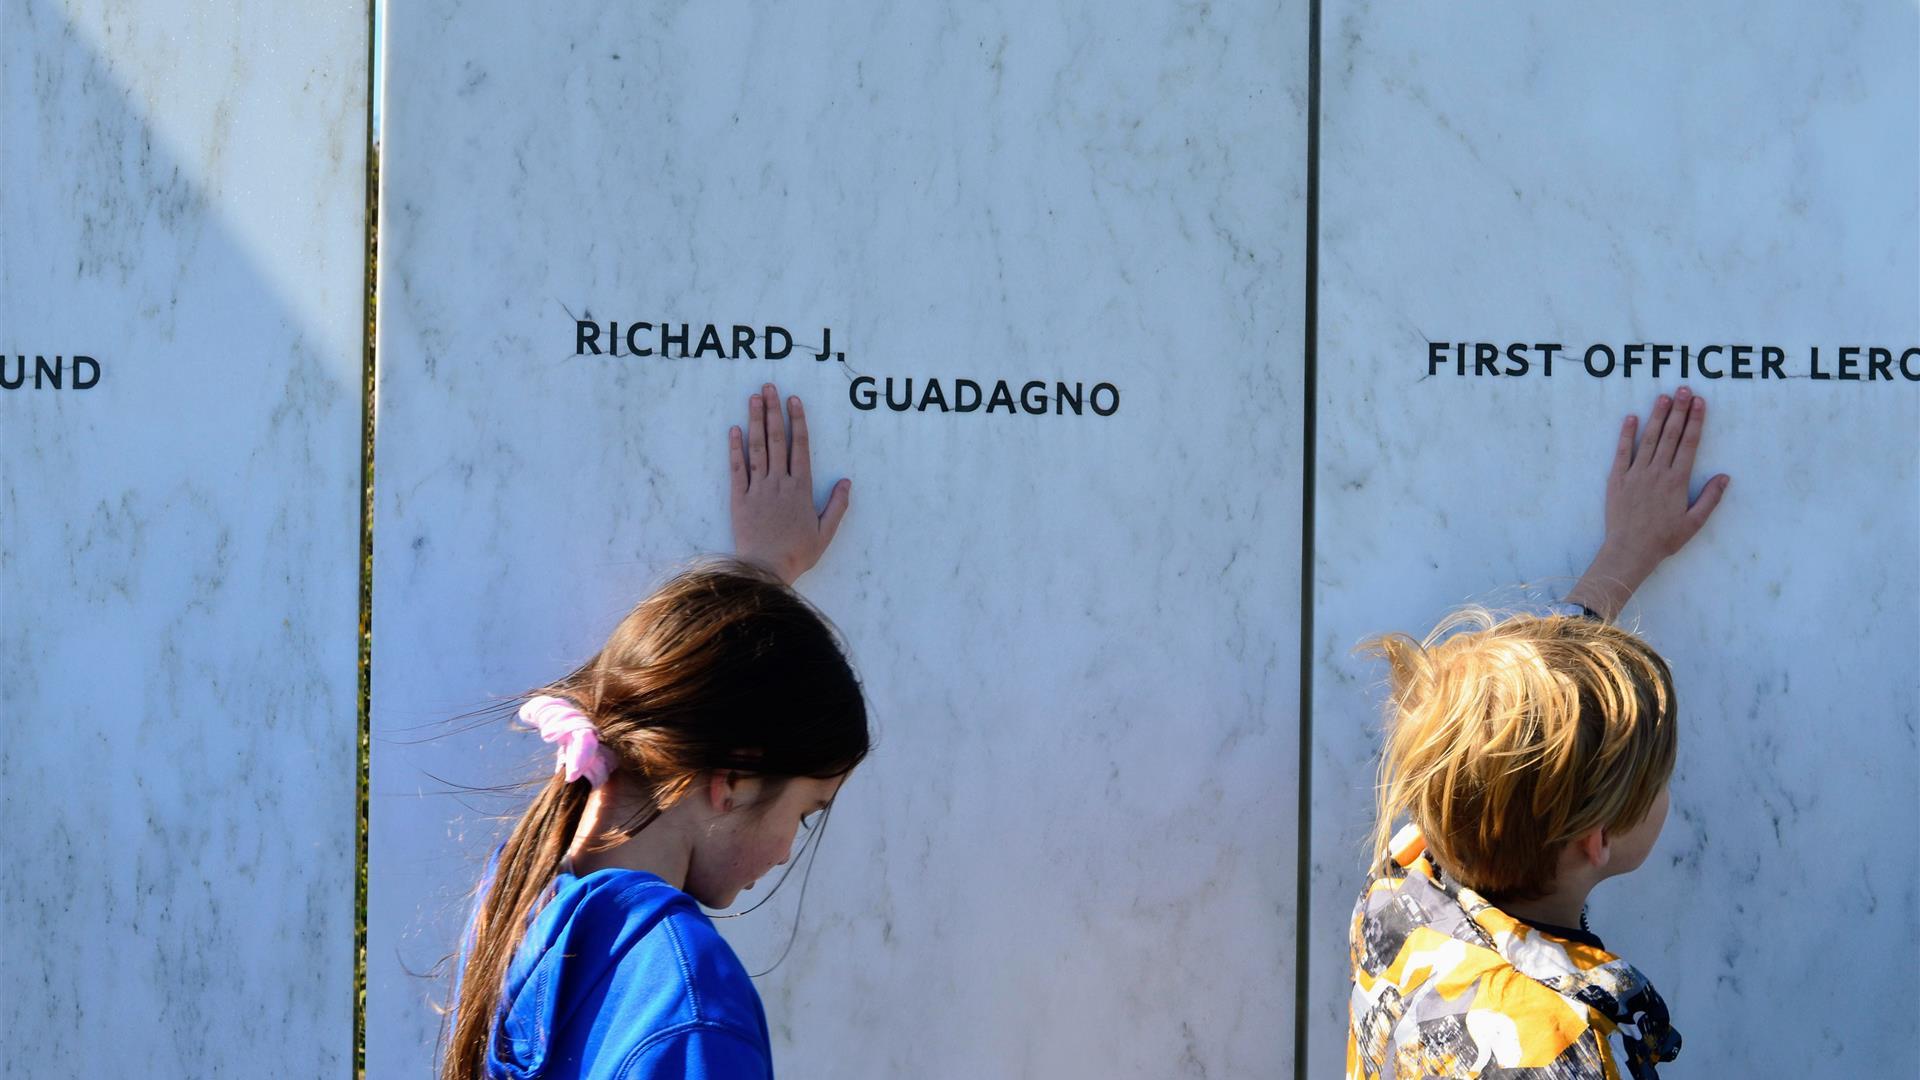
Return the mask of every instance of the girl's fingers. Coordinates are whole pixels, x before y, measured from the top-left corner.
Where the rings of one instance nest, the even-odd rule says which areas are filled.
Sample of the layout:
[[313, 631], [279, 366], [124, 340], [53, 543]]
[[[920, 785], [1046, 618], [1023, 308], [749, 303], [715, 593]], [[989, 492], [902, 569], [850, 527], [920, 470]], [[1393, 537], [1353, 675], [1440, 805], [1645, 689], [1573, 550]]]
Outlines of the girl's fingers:
[[763, 389], [764, 406], [767, 414], [769, 472], [778, 476], [788, 475], [790, 470], [788, 444], [784, 408], [774, 386], [769, 383]]
[[1719, 474], [1709, 480], [1686, 514], [1689, 530], [1689, 537], [1702, 528], [1717, 506], [1730, 483], [1730, 477], [1725, 474]]
[[741, 429], [737, 425], [729, 428], [729, 450], [730, 486], [732, 497], [736, 501], [748, 491], [748, 476]]
[[1637, 415], [1628, 415], [1622, 425], [1612, 469], [1613, 474], [1617, 476], [1624, 473], [1633, 462], [1634, 439], [1638, 424]]
[[851, 480], [843, 479], [836, 483], [830, 495], [825, 508], [819, 518], [821, 530], [822, 549], [829, 545], [849, 507]]
[[1675, 396], [1655, 451], [1655, 465], [1665, 467], [1673, 464], [1691, 409], [1690, 391], [1685, 387], [1681, 387]]
[[798, 482], [801, 490], [811, 493], [810, 448], [807, 424], [800, 397], [794, 396], [788, 399], [791, 429], [790, 473]]
[[747, 463], [751, 480], [767, 475], [767, 443], [765, 431], [765, 403], [763, 394], [755, 393], [749, 400], [748, 453]]

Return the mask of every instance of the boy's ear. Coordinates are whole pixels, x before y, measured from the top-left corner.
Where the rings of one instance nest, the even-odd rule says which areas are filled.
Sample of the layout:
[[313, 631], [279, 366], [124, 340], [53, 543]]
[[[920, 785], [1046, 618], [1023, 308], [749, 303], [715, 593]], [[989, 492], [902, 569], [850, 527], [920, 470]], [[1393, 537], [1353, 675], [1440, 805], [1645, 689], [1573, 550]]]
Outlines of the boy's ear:
[[1576, 849], [1587, 863], [1596, 869], [1604, 869], [1610, 860], [1610, 840], [1604, 827], [1597, 827], [1573, 841]]

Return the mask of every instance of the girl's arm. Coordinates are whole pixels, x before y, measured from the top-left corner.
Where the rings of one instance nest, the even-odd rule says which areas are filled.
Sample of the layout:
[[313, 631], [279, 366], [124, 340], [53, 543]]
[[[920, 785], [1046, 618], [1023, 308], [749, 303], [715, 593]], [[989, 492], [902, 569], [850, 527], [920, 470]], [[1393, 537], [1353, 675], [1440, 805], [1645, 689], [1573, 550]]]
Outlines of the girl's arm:
[[1564, 600], [1583, 606], [1608, 621], [1616, 617], [1636, 590], [1665, 558], [1677, 552], [1701, 530], [1730, 483], [1730, 476], [1720, 473], [1707, 481], [1697, 498], [1690, 500], [1690, 478], [1706, 419], [1706, 403], [1683, 385], [1671, 399], [1661, 394], [1648, 418], [1644, 437], [1636, 441], [1638, 416], [1628, 416], [1623, 424], [1606, 490], [1605, 538], [1591, 566]]
[[[749, 399], [746, 433], [738, 425], [730, 429], [731, 515], [736, 557], [765, 567], [790, 585], [819, 561], [849, 507], [851, 482], [843, 477], [833, 486], [824, 510], [815, 510], [806, 419], [799, 397], [790, 397], [784, 410], [774, 384], [768, 383]], [[790, 409], [790, 423], [784, 414]]]

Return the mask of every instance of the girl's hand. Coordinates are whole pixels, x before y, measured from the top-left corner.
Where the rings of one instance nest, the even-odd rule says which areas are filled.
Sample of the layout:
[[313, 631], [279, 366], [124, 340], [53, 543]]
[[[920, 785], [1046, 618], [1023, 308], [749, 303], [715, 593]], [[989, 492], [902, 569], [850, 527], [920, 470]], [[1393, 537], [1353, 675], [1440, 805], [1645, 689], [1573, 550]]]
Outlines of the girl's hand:
[[791, 415], [791, 438], [776, 389], [770, 382], [749, 399], [747, 432], [737, 426], [730, 428], [731, 514], [736, 556], [769, 569], [790, 585], [817, 563], [831, 541], [850, 504], [850, 479], [837, 481], [823, 511], [816, 512], [813, 502], [809, 444], [804, 412], [799, 397], [788, 398]]
[[1665, 558], [1677, 552], [1701, 530], [1731, 481], [1725, 473], [1707, 480], [1697, 499], [1689, 499], [1691, 474], [1706, 419], [1706, 403], [1683, 385], [1671, 400], [1661, 394], [1648, 418], [1645, 435], [1636, 445], [1637, 416], [1629, 416], [1623, 424], [1606, 491], [1606, 536], [1592, 565], [1565, 600], [1584, 605], [1609, 621], [1616, 616], [1633, 593]]

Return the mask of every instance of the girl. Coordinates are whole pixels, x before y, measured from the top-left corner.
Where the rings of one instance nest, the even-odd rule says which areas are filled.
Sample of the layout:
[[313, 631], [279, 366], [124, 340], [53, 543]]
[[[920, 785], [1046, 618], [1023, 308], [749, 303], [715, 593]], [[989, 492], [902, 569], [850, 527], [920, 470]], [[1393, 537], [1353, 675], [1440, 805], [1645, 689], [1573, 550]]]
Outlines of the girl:
[[771, 384], [750, 400], [747, 434], [731, 429], [732, 515], [738, 560], [682, 572], [636, 607], [585, 665], [531, 695], [518, 715], [558, 749], [558, 766], [495, 855], [481, 883], [456, 980], [440, 1080], [549, 1077], [649, 1080], [771, 1077], [768, 1025], [746, 971], [700, 907], [722, 908], [789, 856], [800, 828], [813, 826], [871, 746], [862, 691], [839, 643], [820, 616], [788, 586], [823, 554], [849, 504], [850, 483], [841, 480], [821, 513], [813, 507], [806, 420], [799, 399], [790, 399], [792, 442]]
[[1661, 831], [1677, 749], [1677, 707], [1669, 666], [1643, 640], [1609, 623], [1658, 564], [1697, 534], [1729, 484], [1717, 475], [1690, 501], [1690, 476], [1705, 420], [1705, 404], [1682, 387], [1672, 400], [1660, 396], [1639, 445], [1632, 416], [1622, 428], [1606, 498], [1607, 536], [1594, 566], [1553, 614], [1499, 619], [1478, 609], [1448, 620], [1421, 642], [1391, 634], [1371, 643], [1391, 667], [1390, 724], [1381, 764], [1372, 879], [1355, 907], [1350, 936], [1352, 979], [1347, 1066], [1350, 1079], [1510, 1077], [1548, 1080], [1656, 1080], [1658, 1064], [1675, 1058], [1681, 1045], [1660, 997], [1642, 973], [1607, 949], [1586, 922], [1585, 901], [1597, 882], [1639, 867]]

